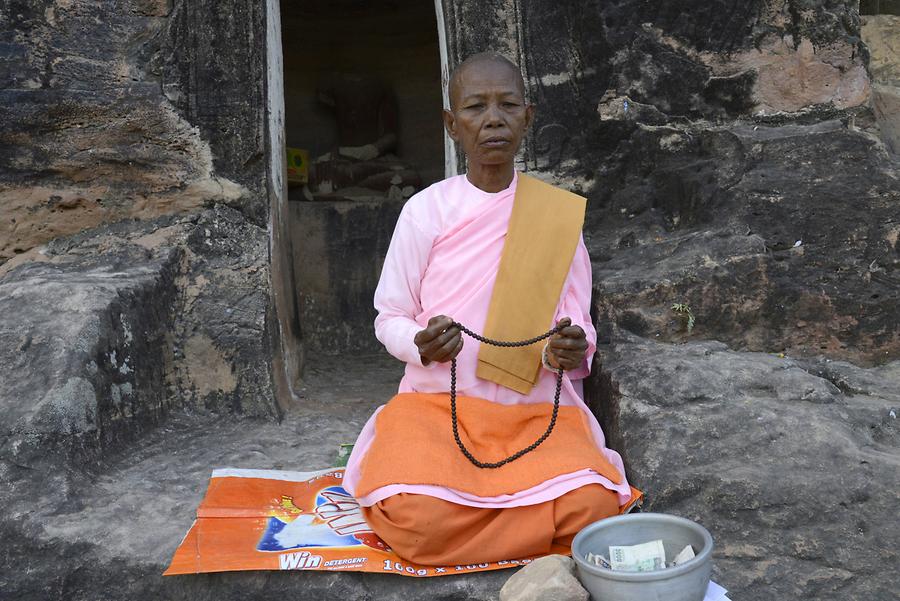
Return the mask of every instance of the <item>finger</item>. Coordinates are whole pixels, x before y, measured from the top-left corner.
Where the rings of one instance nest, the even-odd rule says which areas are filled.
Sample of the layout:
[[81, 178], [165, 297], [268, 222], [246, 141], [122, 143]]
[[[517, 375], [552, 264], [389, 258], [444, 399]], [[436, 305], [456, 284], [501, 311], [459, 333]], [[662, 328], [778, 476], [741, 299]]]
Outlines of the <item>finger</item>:
[[557, 327], [563, 327], [563, 328], [567, 327], [571, 325], [572, 321], [570, 317], [563, 317], [556, 323]]
[[552, 352], [548, 352], [548, 355], [554, 358], [556, 362], [566, 369], [571, 369], [580, 365], [584, 358], [584, 352], [580, 351], [564, 351], [556, 350]]
[[462, 336], [460, 336], [456, 347], [452, 352], [450, 356], [451, 359], [457, 357], [463, 348], [464, 344], [464, 342]]
[[456, 328], [450, 328], [436, 337], [425, 345], [422, 353], [434, 360], [439, 360], [438, 357], [442, 349], [449, 344], [453, 343], [449, 348], [453, 348], [456, 338], [461, 338], [461, 332]]
[[442, 315], [434, 316], [429, 320], [427, 329], [436, 333], [434, 334], [439, 334], [445, 331], [452, 325], [453, 321], [450, 317]]
[[575, 369], [585, 365], [585, 356], [576, 356], [569, 361], [570, 365], [567, 369]]
[[455, 355], [453, 354], [460, 341], [452, 338], [435, 351], [434, 356], [434, 360], [441, 362], [449, 361]]
[[549, 347], [556, 348], [568, 349], [585, 348], [588, 346], [587, 340], [584, 338], [572, 338], [560, 337], [558, 338], [552, 338], [548, 343]]
[[575, 367], [581, 364], [584, 359], [584, 353], [564, 353], [566, 354], [557, 355], [560, 362], [566, 364], [570, 368]]
[[[449, 319], [446, 315], [437, 315], [430, 318], [428, 322], [429, 327], [436, 325], [445, 321]], [[447, 327], [445, 325], [444, 329]]]
[[443, 346], [451, 342], [455, 343], [457, 340], [462, 338], [461, 332], [458, 328], [454, 327], [450, 327], [442, 334], [437, 339], [444, 342]]
[[585, 351], [588, 347], [587, 339], [579, 338], [559, 338], [557, 339], [551, 339], [547, 347], [554, 350], [564, 351], [568, 350], [577, 351]]
[[580, 326], [571, 326], [564, 328], [550, 337], [550, 341], [565, 339], [586, 339], [586, 335]]
[[417, 345], [421, 347], [432, 342], [436, 338], [446, 331], [454, 321], [447, 316], [439, 315], [429, 319], [428, 324], [425, 329], [418, 332], [414, 338]]
[[575, 368], [578, 365], [564, 359], [560, 359], [558, 358], [555, 362], [555, 366], [551, 361], [551, 366], [555, 369], [561, 368], [564, 370], [570, 370]]
[[565, 338], [582, 338], [586, 337], [584, 330], [580, 326], [574, 325], [576, 326], [569, 326], [559, 331], [558, 335]]

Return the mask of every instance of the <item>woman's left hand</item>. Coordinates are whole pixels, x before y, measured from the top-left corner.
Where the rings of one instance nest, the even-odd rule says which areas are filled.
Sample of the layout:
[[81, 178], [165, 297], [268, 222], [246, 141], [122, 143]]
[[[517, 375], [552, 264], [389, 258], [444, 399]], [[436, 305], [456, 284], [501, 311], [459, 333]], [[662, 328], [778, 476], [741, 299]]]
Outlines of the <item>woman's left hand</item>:
[[576, 325], [571, 325], [571, 318], [565, 317], [558, 321], [557, 326], [564, 326], [561, 330], [550, 338], [547, 347], [547, 359], [549, 364], [556, 369], [561, 367], [565, 370], [570, 370], [580, 367], [584, 361], [588, 345], [585, 333], [581, 327]]

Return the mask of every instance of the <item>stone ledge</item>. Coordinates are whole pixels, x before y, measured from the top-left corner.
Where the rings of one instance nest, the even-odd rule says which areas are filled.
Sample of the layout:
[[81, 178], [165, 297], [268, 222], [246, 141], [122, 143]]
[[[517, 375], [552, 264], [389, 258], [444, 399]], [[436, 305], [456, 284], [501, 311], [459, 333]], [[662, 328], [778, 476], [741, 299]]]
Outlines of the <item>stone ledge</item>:
[[53, 241], [26, 262], [7, 271], [0, 280], [0, 431], [4, 436], [0, 455], [25, 466], [48, 462], [91, 458], [121, 445], [140, 432], [155, 427], [171, 408], [181, 406], [275, 418], [279, 413], [271, 393], [271, 350], [266, 324], [269, 306], [266, 233], [234, 210], [219, 205], [195, 216], [162, 218], [146, 222], [124, 221]]
[[624, 454], [631, 482], [647, 494], [645, 510], [672, 513], [701, 522], [715, 537], [714, 579], [741, 599], [815, 599], [819, 600], [888, 599], [900, 585], [897, 574], [882, 567], [896, 563], [900, 539], [897, 530], [882, 526], [895, 520], [900, 452], [900, 361], [869, 369], [821, 357], [801, 359], [766, 353], [737, 352], [716, 341], [700, 341], [676, 345], [653, 342], [614, 328], [610, 341], [599, 346], [601, 369], [594, 371], [591, 406], [606, 408], [601, 420], [612, 446]]
[[4, 542], [0, 558], [0, 589], [21, 601], [71, 596], [106, 600], [157, 599], [192, 601], [282, 597], [300, 600], [339, 599], [493, 601], [511, 571], [422, 579], [375, 574], [248, 572], [165, 577], [160, 576], [191, 523], [213, 467], [313, 470], [331, 466], [339, 443], [353, 440], [373, 410], [393, 395], [403, 370], [399, 362], [383, 356], [365, 357], [357, 363], [319, 363], [311, 367], [303, 406], [287, 414], [281, 424], [226, 416], [175, 414], [161, 427], [89, 469], [35, 471], [0, 462], [0, 480], [11, 484], [0, 491], [0, 503], [6, 510], [0, 518], [0, 533]]
[[[26, 464], [47, 454], [54, 445], [72, 452], [106, 446], [155, 421], [169, 404], [165, 382], [166, 338], [172, 318], [169, 308], [175, 296], [174, 276], [181, 253], [172, 247], [157, 257], [141, 257], [137, 249], [65, 264], [31, 263], [14, 271], [0, 283], [0, 364], [4, 366], [0, 387], [3, 410], [0, 414], [0, 430], [8, 436], [0, 452]], [[157, 299], [158, 303], [146, 303], [147, 298]]]

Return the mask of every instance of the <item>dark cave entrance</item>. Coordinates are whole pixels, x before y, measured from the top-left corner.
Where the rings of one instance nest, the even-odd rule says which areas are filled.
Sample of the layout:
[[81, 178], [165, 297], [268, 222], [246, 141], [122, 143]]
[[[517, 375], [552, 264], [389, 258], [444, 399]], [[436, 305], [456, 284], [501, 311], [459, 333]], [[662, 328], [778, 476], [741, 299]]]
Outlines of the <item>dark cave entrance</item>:
[[297, 385], [303, 355], [374, 352], [381, 348], [374, 336], [372, 298], [396, 219], [408, 196], [446, 176], [445, 141], [440, 115], [442, 105], [442, 46], [440, 5], [420, 0], [341, 1], [285, 0], [280, 2], [281, 46], [283, 62], [284, 125], [283, 132], [287, 167], [280, 212], [281, 234], [273, 233], [273, 250], [280, 245], [281, 261], [273, 261], [273, 282], [279, 279], [285, 296], [278, 311], [282, 337], [293, 338], [282, 344], [288, 380]]
[[[289, 171], [289, 200], [353, 200], [361, 198], [376, 200], [386, 195], [393, 179], [401, 191], [408, 186], [420, 187], [444, 178], [443, 133], [440, 121], [441, 95], [441, 62], [434, 5], [420, 0], [387, 0], [368, 2], [357, 0], [334, 0], [330, 2], [287, 0], [281, 2], [282, 40], [284, 67], [285, 133], [287, 147], [304, 151], [309, 157], [309, 181], [305, 189]], [[396, 177], [385, 176], [393, 170]]]

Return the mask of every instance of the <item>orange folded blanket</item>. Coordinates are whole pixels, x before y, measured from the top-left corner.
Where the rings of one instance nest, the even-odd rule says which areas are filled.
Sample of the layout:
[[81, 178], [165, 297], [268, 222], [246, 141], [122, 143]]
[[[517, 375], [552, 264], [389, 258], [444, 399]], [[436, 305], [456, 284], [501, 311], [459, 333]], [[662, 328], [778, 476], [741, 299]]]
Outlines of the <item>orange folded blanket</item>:
[[[395, 396], [377, 416], [375, 437], [361, 464], [361, 477], [356, 491], [357, 495], [366, 495], [381, 487], [393, 484], [436, 485], [483, 497], [511, 494], [536, 486], [554, 477], [584, 469], [591, 469], [615, 483], [622, 483], [623, 476], [605, 457], [597, 446], [582, 411], [578, 407], [560, 406], [556, 425], [551, 435], [534, 451], [497, 469], [476, 468], [461, 452], [453, 439], [449, 394], [404, 393]], [[547, 429], [552, 409], [552, 403], [504, 405], [473, 397], [457, 397], [460, 439], [480, 461], [488, 462], [500, 460], [533, 443]]]

